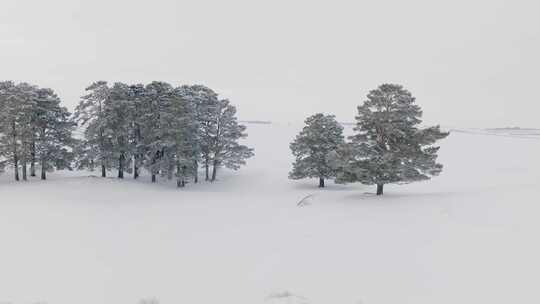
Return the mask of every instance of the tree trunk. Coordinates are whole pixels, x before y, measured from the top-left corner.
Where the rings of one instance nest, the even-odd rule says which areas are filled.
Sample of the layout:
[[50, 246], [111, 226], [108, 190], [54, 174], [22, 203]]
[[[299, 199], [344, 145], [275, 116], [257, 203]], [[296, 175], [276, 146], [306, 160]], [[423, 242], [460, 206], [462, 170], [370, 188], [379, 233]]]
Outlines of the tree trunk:
[[18, 160], [16, 156], [14, 158], [14, 172], [15, 180], [18, 181], [20, 180], [19, 176], [18, 165]]
[[27, 164], [25, 159], [23, 159], [22, 162], [22, 173], [23, 181], [27, 181]]
[[119, 157], [119, 165], [118, 174], [118, 178], [123, 179], [124, 177], [124, 157], [123, 152]]
[[194, 163], [195, 172], [194, 170], [194, 183], [198, 183], [198, 163], [196, 160]]
[[139, 159], [139, 157], [135, 155], [135, 157], [133, 159], [133, 179], [135, 179], [139, 178], [139, 167], [137, 166], [137, 162]]
[[383, 188], [384, 184], [377, 184], [377, 191], [376, 195], [383, 195]]
[[30, 176], [35, 177], [36, 175], [35, 169], [36, 157], [36, 152], [35, 141], [34, 139], [32, 140], [31, 155], [30, 173]]
[[181, 178], [180, 165], [177, 161], [176, 168], [177, 182], [177, 186], [178, 188], [181, 187]]
[[324, 188], [325, 186], [325, 182], [324, 178], [319, 178], [319, 188]]
[[14, 121], [12, 124], [13, 149], [13, 156], [14, 172], [14, 176], [16, 181], [18, 181], [20, 180], [19, 176], [18, 165], [18, 158], [17, 145], [16, 126]]
[[[138, 154], [140, 153], [135, 153], [134, 160], [134, 172], [133, 176], [135, 180], [136, 179], [139, 177], [139, 170], [138, 163], [139, 157], [143, 158]], [[142, 140], [141, 136], [141, 132], [139, 124], [135, 123], [136, 135], [136, 141], [135, 146], [137, 147]], [[136, 152], [138, 150], [137, 148]]]
[[137, 165], [137, 159], [139, 158], [135, 157], [134, 160], [133, 177], [135, 179], [137, 179], [139, 176], [139, 169]]
[[208, 181], [210, 179], [209, 176], [209, 161], [208, 157], [205, 157], [205, 181]]
[[[101, 165], [102, 177], [105, 178], [106, 176], [106, 171], [105, 162], [103, 158], [104, 150], [104, 133], [103, 128], [100, 128], [99, 135], [99, 154], [101, 158]], [[99, 103], [99, 111], [98, 115], [101, 116], [102, 110], [101, 100]]]
[[177, 187], [180, 188], [185, 186], [184, 174], [185, 172], [184, 173], [181, 167], [180, 164], [178, 164], [176, 165], [177, 175]]
[[218, 164], [217, 160], [214, 160], [213, 164], [212, 177], [211, 182], [212, 180], [212, 182], [216, 180]]
[[171, 179], [172, 181], [173, 175], [174, 166], [169, 166], [167, 174], [167, 178], [170, 182]]
[[42, 158], [41, 165], [41, 180], [46, 180], [46, 163], [44, 158]]
[[159, 172], [159, 168], [158, 170], [155, 170], [155, 164], [156, 164], [158, 159], [160, 159], [160, 151], [156, 151], [152, 159], [152, 183], [155, 183], [156, 181], [156, 176]]

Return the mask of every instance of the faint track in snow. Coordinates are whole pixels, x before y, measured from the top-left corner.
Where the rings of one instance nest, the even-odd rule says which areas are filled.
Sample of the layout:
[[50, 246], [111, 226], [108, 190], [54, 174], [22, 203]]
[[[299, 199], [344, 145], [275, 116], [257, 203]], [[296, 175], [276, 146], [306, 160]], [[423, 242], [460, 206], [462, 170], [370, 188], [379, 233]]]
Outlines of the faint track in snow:
[[306, 196], [300, 200], [297, 204], [298, 207], [301, 207], [306, 206], [310, 204], [309, 201], [309, 199], [314, 197], [314, 194], [310, 194]]

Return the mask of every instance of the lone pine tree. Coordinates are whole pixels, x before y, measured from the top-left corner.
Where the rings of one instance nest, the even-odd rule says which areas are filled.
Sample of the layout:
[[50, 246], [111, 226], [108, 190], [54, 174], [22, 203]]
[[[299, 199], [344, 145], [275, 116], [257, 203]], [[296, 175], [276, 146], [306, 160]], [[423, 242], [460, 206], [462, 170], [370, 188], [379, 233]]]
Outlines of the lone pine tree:
[[432, 145], [437, 141], [450, 135], [441, 131], [439, 126], [420, 128], [422, 112], [420, 107], [415, 104], [415, 98], [400, 85], [392, 84], [383, 84], [368, 94], [367, 99], [358, 109], [357, 123], [354, 129], [357, 133], [350, 137], [351, 142], [338, 152], [336, 161], [338, 169], [336, 182], [340, 183], [353, 182], [359, 182], [371, 185], [377, 185], [377, 195], [382, 195], [384, 185], [394, 183], [407, 183], [425, 180], [437, 175], [442, 171], [443, 166], [436, 162], [439, 147]]
[[324, 115], [319, 113], [309, 117], [305, 121], [306, 125], [300, 133], [290, 145], [292, 152], [296, 159], [293, 164], [293, 168], [289, 175], [290, 179], [319, 178], [319, 187], [325, 187], [325, 179], [336, 177], [336, 171], [329, 161], [329, 155], [344, 143], [343, 128], [335, 119], [334, 115]]

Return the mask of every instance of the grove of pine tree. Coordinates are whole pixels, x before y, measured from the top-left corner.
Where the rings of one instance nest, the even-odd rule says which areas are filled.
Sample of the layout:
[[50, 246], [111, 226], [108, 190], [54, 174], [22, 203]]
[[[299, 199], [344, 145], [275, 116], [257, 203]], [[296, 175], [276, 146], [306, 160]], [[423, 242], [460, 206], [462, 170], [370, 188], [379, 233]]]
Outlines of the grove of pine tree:
[[[244, 126], [239, 124], [236, 117], [236, 109], [226, 100], [219, 99], [217, 94], [210, 89], [200, 85], [174, 87], [167, 83], [156, 81], [146, 85], [127, 85], [119, 82], [109, 87], [103, 80], [89, 86], [74, 114], [74, 118], [84, 129], [84, 139], [80, 141], [78, 149], [78, 167], [93, 170], [99, 165], [104, 178], [109, 170], [114, 169], [118, 172], [118, 178], [124, 178], [124, 172], [133, 173], [133, 178], [138, 178], [142, 168], [149, 172], [152, 182], [156, 182], [160, 176], [169, 180], [176, 178], [177, 187], [184, 187], [189, 181], [198, 182], [198, 170], [202, 161], [206, 174], [206, 180], [216, 180], [218, 169], [222, 166], [235, 170], [245, 163], [246, 159], [253, 156], [253, 149], [240, 144], [238, 140], [247, 136]], [[212, 179], [208, 176], [212, 167]]]
[[[10, 81], [0, 82], [0, 173], [11, 167], [15, 180], [26, 180], [40, 170], [41, 179], [47, 179], [47, 172], [60, 169], [77, 169], [99, 170], [103, 178], [113, 169], [123, 179], [128, 172], [137, 180], [144, 168], [149, 174], [152, 182], [156, 182], [158, 178], [175, 179], [178, 187], [183, 187], [191, 181], [198, 183], [198, 168], [204, 168], [205, 180], [215, 181], [220, 168], [239, 169], [253, 154], [253, 149], [241, 144], [240, 139], [247, 137], [245, 126], [238, 123], [234, 106], [207, 87], [200, 85], [174, 87], [168, 83], [155, 81], [146, 85], [117, 83], [110, 86], [106, 81], [98, 81], [88, 86], [73, 115], [65, 108], [53, 90], [24, 83], [16, 84]], [[359, 106], [353, 135], [345, 142], [342, 128], [333, 115], [316, 114], [305, 119], [306, 125], [290, 146], [295, 159], [292, 170], [289, 175], [290, 179], [318, 178], [320, 187], [325, 187], [325, 180], [334, 178], [336, 183], [359, 182], [370, 185], [377, 185], [377, 195], [382, 195], [386, 184], [401, 184], [425, 180], [442, 172], [442, 165], [436, 162], [439, 148], [435, 143], [449, 135], [438, 127], [421, 127], [422, 112], [411, 93], [398, 84], [384, 84], [369, 93], [365, 102]], [[72, 134], [78, 128], [83, 131], [81, 138], [74, 138]]]
[[[219, 99], [217, 94], [207, 87], [200, 85], [174, 87], [164, 82], [153, 82], [148, 85], [116, 83], [110, 87], [106, 81], [98, 81], [88, 86], [73, 115], [60, 105], [60, 100], [54, 91], [23, 83], [17, 84], [8, 81], [0, 83], [0, 174], [8, 167], [12, 167], [15, 180], [27, 180], [28, 175], [35, 176], [36, 168], [41, 168], [41, 179], [46, 179], [46, 172], [56, 169], [76, 169], [99, 170], [102, 177], [106, 177], [109, 171], [115, 170], [118, 178], [124, 178], [126, 173], [131, 173], [136, 180], [145, 168], [154, 183], [160, 177], [171, 179], [176, 178], [177, 187], [183, 187], [191, 180], [198, 183], [198, 169], [202, 165], [206, 173], [206, 180], [216, 181], [219, 167], [225, 167], [236, 170], [253, 154], [253, 150], [238, 142], [246, 136], [245, 127], [237, 122], [236, 109], [228, 100]], [[76, 139], [71, 134], [77, 129], [83, 133]], [[212, 168], [212, 177], [208, 176]]]
[[25, 83], [16, 84], [10, 81], [0, 82], [0, 168], [12, 167], [15, 180], [19, 181], [22, 173], [22, 180], [27, 180], [29, 175], [36, 176], [36, 167], [41, 169], [41, 179], [45, 180], [48, 172], [58, 169], [70, 169], [74, 158], [72, 132], [75, 126], [70, 119], [70, 114], [66, 108], [61, 106], [60, 100], [53, 90], [40, 88], [36, 86]]

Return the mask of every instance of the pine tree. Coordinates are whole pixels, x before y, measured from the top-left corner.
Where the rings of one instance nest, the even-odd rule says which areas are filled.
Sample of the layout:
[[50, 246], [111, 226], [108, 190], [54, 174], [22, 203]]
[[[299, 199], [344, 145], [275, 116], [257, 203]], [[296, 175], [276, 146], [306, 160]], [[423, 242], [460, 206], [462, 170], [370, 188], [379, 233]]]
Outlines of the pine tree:
[[146, 92], [145, 97], [142, 121], [142, 130], [146, 155], [144, 164], [146, 168], [151, 174], [151, 178], [152, 182], [156, 182], [157, 175], [168, 176], [172, 177], [171, 173], [174, 168], [174, 162], [171, 157], [171, 154], [174, 150], [170, 128], [168, 124], [171, 120], [169, 110], [172, 97], [172, 87], [169, 83], [155, 81], [149, 84], [145, 88]]
[[22, 117], [24, 117], [22, 109], [25, 108], [26, 99], [23, 93], [23, 89], [24, 85], [16, 85], [10, 81], [0, 83], [0, 100], [3, 105], [2, 116], [0, 122], [0, 128], [2, 135], [0, 138], [0, 152], [6, 159], [3, 163], [13, 165], [14, 178], [17, 182], [21, 179], [19, 173], [21, 150], [21, 134], [20, 125], [23, 121]]
[[210, 168], [212, 161], [212, 148], [214, 144], [214, 140], [217, 129], [217, 117], [219, 100], [218, 98], [218, 94], [209, 88], [202, 85], [196, 85], [192, 86], [186, 86], [185, 89], [189, 92], [191, 101], [195, 104], [196, 118], [199, 124], [198, 138], [201, 156], [205, 173], [205, 180], [210, 181]]
[[[104, 115], [104, 102], [109, 98], [110, 90], [106, 81], [98, 81], [86, 88], [87, 94], [82, 97], [80, 102], [75, 111], [73, 118], [79, 125], [86, 128], [84, 132], [85, 141], [83, 150], [88, 151], [95, 151], [96, 160], [83, 160], [78, 162], [81, 164], [92, 164], [99, 161], [101, 168], [101, 173], [102, 177], [106, 177], [106, 171], [111, 168], [112, 158], [112, 151], [110, 139], [106, 137], [105, 130], [106, 121]], [[88, 156], [93, 154], [85, 154]]]
[[11, 139], [10, 134], [11, 126], [10, 122], [12, 119], [13, 112], [11, 109], [12, 104], [11, 100], [14, 90], [14, 83], [10, 81], [0, 82], [0, 173], [4, 172], [5, 168], [9, 163], [9, 159], [12, 158]]
[[236, 171], [240, 166], [245, 164], [247, 159], [254, 156], [253, 149], [239, 143], [240, 139], [247, 137], [245, 126], [238, 124], [236, 116], [236, 108], [227, 100], [219, 100], [217, 109], [215, 134], [213, 135], [209, 151], [213, 167], [211, 181], [215, 181], [217, 176], [217, 169], [223, 166]]
[[84, 139], [75, 138], [73, 141], [73, 150], [75, 158], [74, 160], [75, 168], [79, 170], [83, 170], [86, 169], [92, 172], [94, 171], [97, 165], [96, 163], [98, 152], [96, 146], [92, 146], [88, 144], [88, 142]]
[[26, 181], [28, 176], [28, 165], [32, 156], [32, 150], [35, 131], [34, 125], [35, 123], [34, 118], [34, 114], [36, 111], [37, 87], [26, 83], [21, 83], [17, 85], [18, 103], [16, 106], [18, 111], [16, 120], [17, 130], [19, 134], [20, 145], [19, 156], [21, 162], [22, 176], [23, 181]]
[[124, 178], [124, 171], [131, 172], [130, 162], [131, 164], [132, 147], [129, 142], [131, 122], [130, 112], [131, 104], [131, 100], [130, 87], [122, 83], [116, 83], [110, 88], [108, 98], [103, 102], [104, 125], [104, 133], [106, 138], [110, 138], [111, 155], [113, 159], [117, 159], [116, 165], [112, 165], [118, 170], [118, 178]]
[[41, 179], [46, 180], [46, 173], [58, 169], [71, 169], [71, 165], [74, 157], [73, 148], [74, 143], [72, 135], [75, 125], [70, 118], [71, 115], [67, 109], [61, 106], [61, 101], [52, 89], [38, 89], [38, 96], [34, 119], [35, 123], [35, 128], [37, 131], [35, 143], [35, 152], [39, 159], [41, 170]]
[[128, 110], [129, 124], [129, 139], [130, 149], [133, 159], [133, 178], [136, 179], [140, 176], [140, 170], [144, 164], [144, 156], [146, 153], [143, 136], [143, 123], [144, 105], [146, 94], [145, 85], [139, 84], [129, 86], [129, 102], [127, 110]]
[[341, 183], [352, 182], [359, 182], [371, 185], [377, 185], [377, 195], [382, 195], [384, 184], [397, 183], [401, 184], [425, 180], [437, 175], [442, 171], [442, 165], [436, 162], [439, 147], [433, 146], [436, 141], [447, 137], [449, 133], [441, 132], [439, 126], [424, 128], [420, 128], [422, 112], [411, 93], [398, 84], [383, 84], [368, 94], [367, 99], [358, 109], [357, 123], [355, 128], [356, 134], [350, 137], [351, 142], [339, 152], [336, 161], [339, 172], [336, 181]]
[[179, 187], [184, 187], [188, 180], [192, 177], [197, 178], [198, 162], [200, 157], [199, 132], [200, 127], [196, 117], [196, 112], [195, 105], [192, 101], [192, 97], [191, 90], [187, 87], [181, 87], [174, 90], [170, 111], [173, 118], [171, 122], [172, 133], [175, 149], [175, 158], [177, 185]]
[[300, 133], [290, 145], [291, 150], [296, 159], [293, 164], [293, 168], [288, 177], [292, 179], [315, 178], [319, 178], [319, 187], [325, 187], [325, 179], [335, 178], [336, 174], [336, 169], [332, 167], [329, 161], [329, 155], [338, 149], [338, 147], [344, 144], [343, 127], [335, 120], [335, 116], [318, 113], [309, 117], [305, 121], [306, 125]]

